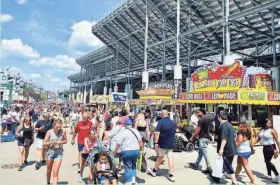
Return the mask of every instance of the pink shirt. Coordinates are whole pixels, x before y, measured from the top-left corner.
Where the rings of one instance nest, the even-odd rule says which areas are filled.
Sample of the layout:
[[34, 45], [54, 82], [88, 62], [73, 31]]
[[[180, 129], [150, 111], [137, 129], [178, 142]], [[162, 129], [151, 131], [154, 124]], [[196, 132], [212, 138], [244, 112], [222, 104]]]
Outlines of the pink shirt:
[[[92, 142], [89, 140], [88, 139], [88, 143], [89, 149], [93, 149], [96, 145], [96, 141]], [[83, 149], [83, 154], [87, 154], [90, 152], [86, 149], [85, 145]]]
[[125, 121], [129, 118], [126, 116], [121, 116], [120, 119], [122, 126], [125, 126]]

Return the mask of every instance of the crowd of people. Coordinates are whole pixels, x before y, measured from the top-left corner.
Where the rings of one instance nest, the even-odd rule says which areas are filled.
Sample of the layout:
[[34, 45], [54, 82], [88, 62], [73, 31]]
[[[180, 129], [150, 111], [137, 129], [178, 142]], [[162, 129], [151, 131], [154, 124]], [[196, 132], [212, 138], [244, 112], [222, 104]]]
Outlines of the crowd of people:
[[[47, 165], [47, 172], [46, 176], [47, 184], [50, 184], [52, 177], [52, 184], [56, 185], [58, 183], [59, 171], [62, 161], [64, 153], [63, 147], [70, 139], [66, 137], [72, 135], [70, 142], [73, 145], [77, 144], [78, 183], [82, 183], [87, 162], [90, 157], [90, 153], [96, 148], [102, 146], [108, 149], [113, 155], [114, 164], [117, 171], [122, 171], [124, 166], [125, 183], [130, 184], [136, 184], [137, 158], [144, 153], [144, 148], [151, 148], [155, 149], [157, 157], [154, 167], [146, 168], [147, 173], [155, 177], [160, 166], [163, 162], [165, 156], [167, 156], [169, 168], [168, 180], [175, 182], [173, 154], [176, 133], [179, 128], [179, 119], [177, 113], [171, 120], [168, 110], [163, 110], [159, 113], [152, 112], [148, 109], [139, 111], [136, 115], [125, 109], [106, 110], [102, 107], [84, 107], [71, 103], [63, 105], [55, 105], [44, 102], [39, 102], [23, 107], [13, 107], [10, 109], [4, 109], [2, 113], [1, 135], [5, 135], [9, 132], [14, 132], [17, 138], [19, 153], [18, 163], [19, 165], [18, 171], [23, 171], [23, 165], [28, 164], [28, 157], [31, 145], [35, 143], [37, 151], [37, 156], [35, 165], [35, 169], [38, 170], [43, 166]], [[277, 132], [273, 127], [271, 120], [267, 120], [263, 127], [260, 131], [256, 140], [252, 140], [252, 134], [247, 122], [244, 121], [239, 124], [238, 133], [235, 132], [226, 112], [220, 108], [215, 118], [210, 115], [207, 115], [204, 109], [195, 110], [191, 118], [191, 124], [195, 130], [190, 137], [190, 141], [198, 139], [198, 155], [197, 160], [187, 166], [195, 170], [198, 170], [203, 157], [208, 167], [201, 172], [208, 174], [216, 181], [218, 179], [212, 176], [212, 169], [207, 152], [210, 142], [217, 141], [217, 154], [223, 157], [223, 170], [228, 177], [232, 180], [232, 184], [237, 184], [237, 178], [243, 167], [250, 180], [250, 184], [256, 184], [256, 180], [254, 175], [248, 165], [250, 156], [254, 154], [254, 145], [260, 141], [263, 147], [264, 160], [267, 170], [267, 174], [262, 177], [278, 184], [280, 181], [280, 176], [275, 166], [271, 161], [273, 157], [277, 158], [279, 152], [280, 144]], [[89, 166], [89, 184], [95, 183], [96, 178], [99, 184], [117, 184], [117, 176], [107, 171], [113, 168], [108, 152], [99, 151], [95, 166]], [[232, 164], [235, 156], [237, 156], [237, 165], [235, 170]], [[272, 171], [275, 177], [272, 177]]]

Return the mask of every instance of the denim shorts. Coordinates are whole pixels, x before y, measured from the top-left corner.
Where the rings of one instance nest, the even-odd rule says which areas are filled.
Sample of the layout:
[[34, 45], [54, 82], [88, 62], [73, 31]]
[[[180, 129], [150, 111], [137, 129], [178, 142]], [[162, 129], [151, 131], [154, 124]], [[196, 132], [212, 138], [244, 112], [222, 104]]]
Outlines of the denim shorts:
[[104, 184], [104, 183], [106, 180], [109, 181], [110, 184], [115, 178], [114, 176], [107, 176], [109, 177], [102, 176], [98, 176], [98, 183], [100, 184]]
[[238, 153], [238, 156], [242, 158], [247, 159], [252, 155], [252, 152], [245, 152], [243, 153]]
[[83, 152], [82, 156], [83, 157], [81, 158], [86, 160], [88, 158], [89, 154], [84, 154]]
[[52, 160], [50, 161], [57, 160], [61, 160], [63, 156], [63, 154], [57, 153], [53, 152], [55, 153], [47, 153], [46, 156], [46, 160]]
[[78, 151], [81, 152], [83, 150], [84, 146], [83, 144], [78, 144]]

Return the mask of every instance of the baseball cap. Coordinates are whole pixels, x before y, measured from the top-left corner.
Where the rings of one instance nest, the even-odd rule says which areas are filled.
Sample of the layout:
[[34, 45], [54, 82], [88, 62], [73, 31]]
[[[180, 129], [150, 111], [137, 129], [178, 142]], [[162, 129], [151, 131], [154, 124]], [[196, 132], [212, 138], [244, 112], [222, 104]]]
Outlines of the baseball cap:
[[127, 119], [125, 122], [125, 125], [129, 126], [127, 125], [132, 125], [133, 123], [131, 119]]

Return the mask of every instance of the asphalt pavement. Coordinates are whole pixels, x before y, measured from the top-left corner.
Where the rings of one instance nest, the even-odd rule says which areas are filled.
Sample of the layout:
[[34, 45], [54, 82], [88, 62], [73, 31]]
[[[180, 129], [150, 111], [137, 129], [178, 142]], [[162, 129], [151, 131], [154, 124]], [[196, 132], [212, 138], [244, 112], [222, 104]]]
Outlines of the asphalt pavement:
[[[19, 184], [24, 185], [33, 185], [46, 184], [46, 167], [44, 166], [37, 170], [35, 170], [36, 150], [35, 144], [33, 144], [30, 150], [30, 154], [28, 160], [30, 165], [24, 166], [24, 170], [20, 172], [15, 169], [2, 169], [3, 165], [17, 164], [18, 158], [18, 152], [17, 141], [14, 142], [0, 143], [0, 184], [11, 185]], [[186, 152], [178, 153], [173, 153], [175, 164], [175, 182], [170, 182], [166, 177], [168, 174], [168, 164], [167, 159], [158, 172], [158, 177], [153, 177], [145, 173], [139, 172], [137, 174], [137, 183], [142, 184], [212, 184], [208, 176], [201, 173], [200, 169], [196, 171], [187, 167], [189, 162], [195, 162], [198, 154], [194, 151], [190, 153]], [[59, 184], [81, 184], [77, 182], [79, 174], [77, 172], [77, 156], [78, 154], [77, 145], [72, 146], [70, 143], [72, 135], [68, 135], [68, 143], [64, 147], [64, 153], [62, 165], [59, 174]], [[249, 163], [250, 167], [256, 177], [258, 184], [272, 184], [269, 181], [260, 179], [261, 176], [266, 173], [265, 165], [262, 153], [262, 147], [256, 147], [256, 154], [251, 157]], [[145, 151], [148, 164], [149, 167], [153, 167], [155, 163], [152, 159], [155, 158], [155, 150], [146, 148]], [[208, 149], [209, 157], [212, 165], [214, 165], [216, 157], [217, 157], [215, 145], [210, 145]], [[242, 184], [250, 181], [246, 174], [243, 170], [239, 179], [239, 183]], [[273, 159], [272, 161], [280, 172], [280, 157], [277, 160]], [[87, 181], [89, 169], [87, 168], [84, 174], [84, 180]], [[120, 174], [120, 184], [124, 183], [123, 171]], [[205, 167], [205, 162], [203, 158], [201, 166], [203, 170]], [[231, 181], [226, 179], [220, 182], [224, 184]], [[234, 161], [234, 169], [236, 166], [236, 158]]]

